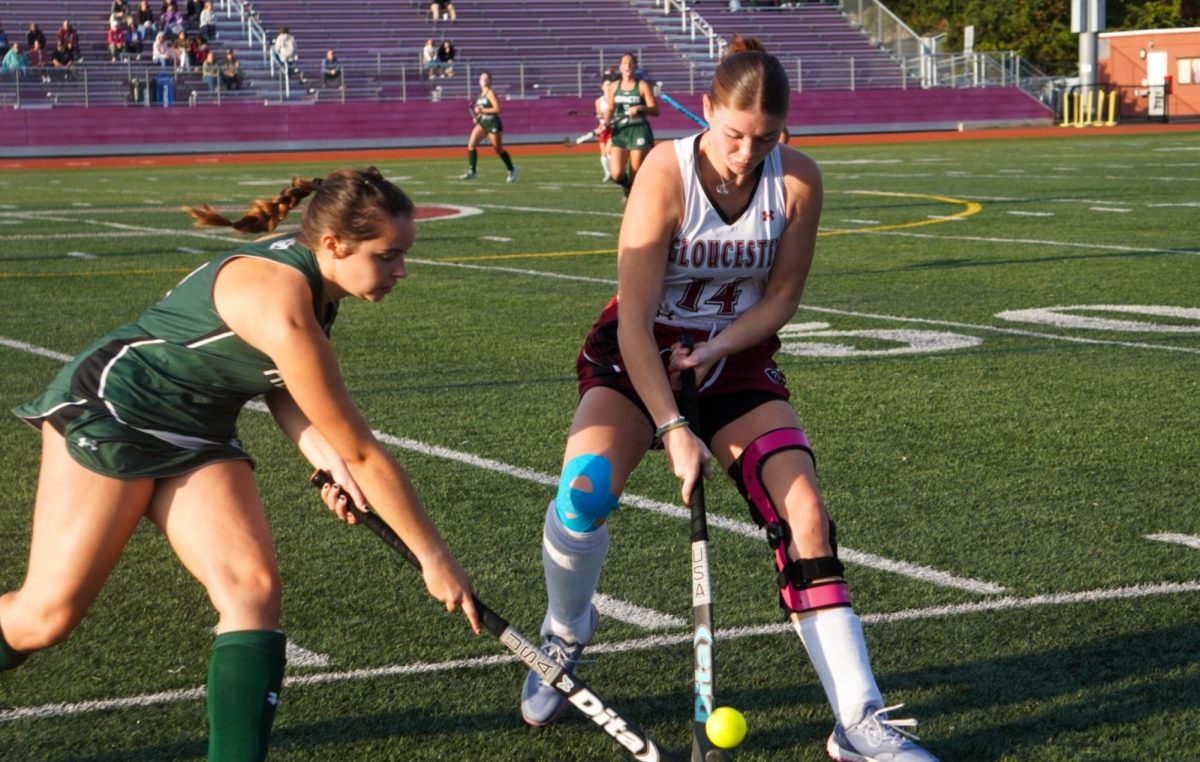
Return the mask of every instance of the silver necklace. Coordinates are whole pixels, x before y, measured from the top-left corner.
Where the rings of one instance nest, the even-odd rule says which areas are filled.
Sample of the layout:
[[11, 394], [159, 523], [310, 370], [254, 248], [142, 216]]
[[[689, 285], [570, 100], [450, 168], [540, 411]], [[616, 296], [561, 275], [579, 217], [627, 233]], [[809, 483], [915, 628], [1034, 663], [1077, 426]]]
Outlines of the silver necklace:
[[724, 179], [718, 172], [718, 176], [721, 177], [721, 181], [715, 186], [715, 191], [720, 195], [726, 196], [730, 194], [732, 189], [732, 181]]

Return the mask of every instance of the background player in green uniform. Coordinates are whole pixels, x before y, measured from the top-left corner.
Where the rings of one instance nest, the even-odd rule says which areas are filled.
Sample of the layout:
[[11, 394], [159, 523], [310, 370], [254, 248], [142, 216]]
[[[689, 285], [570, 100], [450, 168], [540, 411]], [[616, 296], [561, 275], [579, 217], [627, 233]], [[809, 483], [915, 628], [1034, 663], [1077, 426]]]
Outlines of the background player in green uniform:
[[648, 83], [636, 78], [637, 62], [634, 53], [625, 53], [619, 61], [620, 80], [609, 95], [609, 111], [614, 124], [609, 155], [609, 172], [615, 182], [622, 186], [626, 199], [639, 167], [654, 144], [653, 134], [646, 116], [657, 116], [659, 112], [652, 88]]
[[[199, 267], [137, 320], [106, 335], [64, 368], [43, 396], [14, 411], [42, 431], [42, 452], [29, 561], [23, 586], [0, 597], [0, 671], [18, 666], [29, 653], [63, 641], [91, 606], [140, 520], [149, 519], [163, 532], [180, 560], [205, 588], [219, 615], [207, 686], [210, 760], [256, 760], [264, 758], [282, 681], [286, 641], [280, 629], [281, 587], [273, 543], [248, 457], [236, 439], [235, 418], [245, 402], [262, 393], [277, 422], [314, 466], [328, 470], [358, 505], [368, 504], [399, 533], [420, 559], [428, 591], [451, 611], [461, 606], [476, 633], [480, 629], [469, 580], [433, 526], [403, 468], [377, 440], [346, 389], [327, 333], [342, 297], [381, 301], [405, 275], [405, 255], [414, 240], [413, 203], [374, 168], [361, 171], [341, 170], [322, 180], [299, 180], [269, 201], [256, 201], [241, 219], [231, 222], [210, 207], [185, 209], [202, 225], [230, 226], [244, 233], [270, 232], [304, 198], [312, 195], [295, 238], [277, 237], [250, 244]], [[323, 500], [347, 521], [345, 492], [326, 486]]]
[[511, 183], [515, 182], [517, 172], [507, 151], [503, 149], [501, 133], [503, 129], [500, 117], [500, 102], [491, 86], [490, 72], [482, 72], [479, 79], [480, 93], [472, 109], [475, 117], [475, 122], [468, 140], [468, 150], [469, 170], [460, 178], [466, 180], [477, 178], [477, 145], [486, 138], [490, 139], [493, 148], [504, 163], [507, 169], [506, 182]]

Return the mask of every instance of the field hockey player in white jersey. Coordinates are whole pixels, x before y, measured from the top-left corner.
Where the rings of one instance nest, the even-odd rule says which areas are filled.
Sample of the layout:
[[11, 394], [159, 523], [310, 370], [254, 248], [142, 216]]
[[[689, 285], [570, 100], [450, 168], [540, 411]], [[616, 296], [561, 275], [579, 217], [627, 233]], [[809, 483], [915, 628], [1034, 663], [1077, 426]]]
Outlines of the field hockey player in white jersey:
[[345, 386], [328, 335], [341, 298], [381, 301], [406, 274], [405, 255], [414, 243], [414, 203], [376, 169], [337, 171], [322, 179], [296, 179], [272, 199], [255, 201], [243, 217], [231, 221], [208, 206], [186, 209], [201, 226], [230, 226], [244, 233], [269, 233], [308, 196], [298, 233], [245, 244], [202, 265], [133, 322], [107, 332], [62, 369], [42, 396], [14, 410], [40, 432], [42, 447], [28, 566], [22, 587], [0, 596], [0, 673], [19, 665], [29, 654], [63, 641], [87, 613], [142, 518], [158, 526], [181, 562], [205, 589], [218, 615], [207, 684], [209, 762], [249, 762], [264, 759], [281, 690], [287, 641], [280, 628], [282, 589], [272, 538], [256, 484], [252, 461], [237, 439], [236, 422], [244, 404], [261, 394], [278, 424], [315, 468], [326, 469], [343, 488], [323, 487], [325, 505], [349, 522], [346, 496], [378, 513], [420, 558], [428, 592], [452, 611], [461, 607], [476, 633], [480, 626], [469, 579], [434, 527], [403, 468], [377, 440]]
[[[833, 710], [835, 726], [825, 746], [832, 759], [847, 761], [934, 762], [907, 731], [916, 721], [890, 718], [869, 664], [861, 623], [853, 608], [837, 552], [833, 526], [818, 489], [813, 453], [773, 355], [781, 345], [776, 333], [795, 315], [813, 258], [822, 200], [821, 173], [812, 158], [778, 143], [788, 114], [789, 86], [786, 70], [756, 40], [737, 37], [718, 67], [702, 105], [710, 129], [651, 150], [631, 191], [619, 236], [618, 289], [585, 341], [576, 363], [580, 397], [566, 446], [558, 491], [545, 513], [543, 563], [549, 602], [542, 628], [544, 650], [573, 669], [596, 630], [600, 616], [592, 602], [610, 539], [606, 517], [615, 509], [628, 476], [652, 447], [662, 446], [687, 504], [698, 480], [709, 474], [713, 457], [737, 484], [756, 523], [764, 527], [777, 571], [764, 585], [778, 588], [780, 604], [807, 651]], [[524, 721], [537, 727], [557, 720], [565, 701], [531, 672], [523, 685], [521, 704]], [[693, 368], [699, 388], [699, 437], [680, 414], [679, 374]], [[686, 335], [695, 343], [690, 352], [680, 337]]]

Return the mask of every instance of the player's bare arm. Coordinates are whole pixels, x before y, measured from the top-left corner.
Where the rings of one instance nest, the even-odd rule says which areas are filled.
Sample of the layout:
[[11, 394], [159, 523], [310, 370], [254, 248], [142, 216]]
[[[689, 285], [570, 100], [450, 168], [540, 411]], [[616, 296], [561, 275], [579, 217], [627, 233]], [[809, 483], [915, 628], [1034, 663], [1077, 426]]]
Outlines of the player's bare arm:
[[[372, 507], [398, 533], [422, 563], [429, 592], [451, 611], [462, 605], [475, 631], [479, 632], [479, 622], [470, 598], [471, 585], [466, 575], [433, 526], [404, 470], [378, 442], [345, 388], [332, 347], [313, 314], [311, 290], [302, 275], [288, 267], [247, 257], [229, 261], [215, 280], [214, 303], [224, 322], [245, 341], [273, 359], [296, 405], [344, 461]], [[273, 288], [263, 289], [262, 283], [273, 283]]]

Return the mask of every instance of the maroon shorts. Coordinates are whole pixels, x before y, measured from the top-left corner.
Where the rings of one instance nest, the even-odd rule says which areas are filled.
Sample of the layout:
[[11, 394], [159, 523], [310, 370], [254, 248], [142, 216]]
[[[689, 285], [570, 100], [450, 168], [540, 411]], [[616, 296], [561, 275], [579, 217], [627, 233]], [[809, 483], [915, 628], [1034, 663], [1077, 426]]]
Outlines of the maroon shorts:
[[[710, 370], [710, 376], [701, 383], [700, 402], [701, 436], [708, 444], [719, 429], [758, 406], [772, 400], [788, 400], [790, 396], [784, 374], [772, 358], [780, 346], [779, 338], [773, 336], [759, 344], [725, 358]], [[617, 340], [617, 302], [614, 297], [605, 308], [587, 337], [577, 358], [576, 368], [580, 396], [595, 386], [608, 387], [620, 392], [636, 404], [650, 421], [650, 414], [641, 402], [624, 366]], [[672, 345], [684, 334], [690, 334], [696, 342], [707, 341], [710, 337], [708, 330], [685, 328], [656, 324], [654, 330], [655, 338], [666, 367]]]
[[611, 127], [601, 130], [597, 135], [597, 139], [598, 143], [605, 143], [609, 141], [611, 137], [612, 133]]

